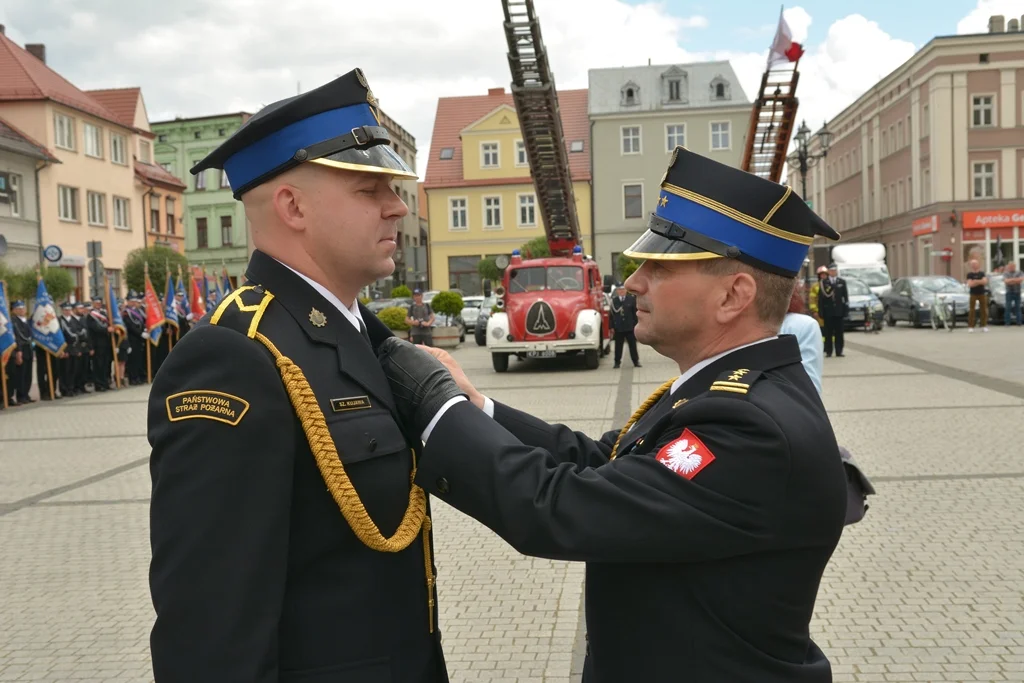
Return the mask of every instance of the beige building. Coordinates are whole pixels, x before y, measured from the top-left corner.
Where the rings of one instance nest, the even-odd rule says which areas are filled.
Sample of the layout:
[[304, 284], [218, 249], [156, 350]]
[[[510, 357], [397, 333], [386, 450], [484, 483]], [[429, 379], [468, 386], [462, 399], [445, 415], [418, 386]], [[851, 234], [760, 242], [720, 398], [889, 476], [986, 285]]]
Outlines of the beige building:
[[[406, 284], [411, 289], [417, 286], [425, 287], [427, 270], [425, 245], [427, 240], [426, 232], [420, 230], [420, 214], [421, 210], [417, 179], [396, 179], [394, 181], [394, 189], [409, 209], [409, 213], [399, 221], [398, 248], [394, 256], [396, 267], [393, 275], [377, 283], [377, 287], [388, 292], [395, 286]], [[388, 130], [392, 140], [392, 146], [411, 168], [415, 169], [417, 152], [415, 138], [384, 112], [380, 112], [380, 123]]]
[[742, 161], [746, 134], [752, 107], [728, 61], [595, 69], [589, 71], [589, 111], [593, 163], [593, 244], [587, 246], [604, 274], [614, 274], [619, 280], [618, 257], [645, 229], [673, 150], [679, 146], [737, 168]]
[[134, 128], [48, 67], [44, 45], [28, 45], [23, 50], [0, 31], [0, 117], [46, 147], [60, 162], [43, 168], [39, 174], [41, 241], [43, 246], [56, 245], [64, 252], [59, 265], [70, 270], [76, 281], [73, 297], [80, 300], [89, 296], [86, 245], [89, 241], [102, 241], [102, 262], [112, 282], [124, 294], [121, 272], [128, 251], [145, 246], [141, 205], [135, 198], [135, 171], [132, 158], [139, 152], [134, 145], [142, 139]]
[[[922, 274], [949, 274], [962, 280], [970, 255], [978, 255], [989, 270], [998, 248], [1005, 259], [1024, 264], [1024, 65], [1024, 34], [1020, 30], [1022, 19], [991, 18], [989, 33], [936, 37], [827, 124], [835, 136], [827, 155], [808, 171], [807, 188], [814, 209], [842, 234], [842, 242], [872, 242], [885, 244], [891, 278]], [[825, 243], [814, 245], [815, 266], [829, 259]], [[799, 172], [791, 165], [788, 182], [799, 188]], [[812, 154], [820, 153], [819, 140], [815, 135], [809, 147]]]

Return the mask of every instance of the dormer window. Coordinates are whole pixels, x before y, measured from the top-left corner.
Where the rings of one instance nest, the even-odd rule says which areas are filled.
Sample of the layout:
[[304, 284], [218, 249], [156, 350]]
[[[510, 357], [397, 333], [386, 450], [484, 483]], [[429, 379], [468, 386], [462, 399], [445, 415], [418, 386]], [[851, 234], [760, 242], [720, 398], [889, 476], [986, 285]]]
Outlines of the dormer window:
[[445, 147], [440, 150], [439, 159], [442, 160], [451, 160], [454, 155], [454, 147]]
[[640, 89], [638, 85], [630, 81], [623, 86], [621, 90], [621, 104], [624, 106], [635, 106], [640, 104]]
[[669, 101], [680, 101], [680, 81], [677, 79], [673, 79], [668, 81], [668, 87], [669, 93], [668, 97]]
[[662, 99], [663, 103], [682, 104], [688, 103], [688, 77], [687, 72], [676, 66], [672, 66], [661, 75], [661, 87]]
[[730, 83], [724, 78], [720, 76], [716, 76], [710, 83], [710, 98], [713, 100], [727, 100], [731, 99], [731, 90]]

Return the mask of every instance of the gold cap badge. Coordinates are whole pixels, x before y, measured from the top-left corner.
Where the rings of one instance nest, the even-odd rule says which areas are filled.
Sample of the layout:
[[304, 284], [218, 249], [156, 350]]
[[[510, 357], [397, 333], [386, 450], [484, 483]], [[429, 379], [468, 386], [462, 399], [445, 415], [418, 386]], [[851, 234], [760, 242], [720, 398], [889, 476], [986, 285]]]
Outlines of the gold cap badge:
[[312, 324], [317, 327], [322, 327], [326, 325], [326, 318], [324, 314], [315, 308], [312, 308], [309, 315], [309, 319]]

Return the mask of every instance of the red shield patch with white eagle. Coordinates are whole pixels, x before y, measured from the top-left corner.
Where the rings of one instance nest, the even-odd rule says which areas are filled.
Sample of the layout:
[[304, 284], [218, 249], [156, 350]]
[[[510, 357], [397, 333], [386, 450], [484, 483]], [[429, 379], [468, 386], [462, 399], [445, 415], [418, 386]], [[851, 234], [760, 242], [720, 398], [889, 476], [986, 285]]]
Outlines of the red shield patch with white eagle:
[[684, 429], [682, 435], [660, 449], [656, 456], [656, 460], [687, 480], [691, 480], [698, 473], [708, 465], [715, 460], [715, 455], [688, 429]]

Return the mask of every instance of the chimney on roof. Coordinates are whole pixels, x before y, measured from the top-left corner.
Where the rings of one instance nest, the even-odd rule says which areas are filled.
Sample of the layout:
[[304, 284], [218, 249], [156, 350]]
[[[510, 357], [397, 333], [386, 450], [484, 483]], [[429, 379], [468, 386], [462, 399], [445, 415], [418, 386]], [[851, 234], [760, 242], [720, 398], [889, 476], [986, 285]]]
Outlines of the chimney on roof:
[[5, 33], [5, 26], [2, 24], [0, 24], [0, 35], [4, 35]]
[[989, 33], [1003, 33], [1005, 30], [1005, 19], [1003, 15], [994, 15], [990, 17], [989, 24]]
[[1007, 32], [1019, 32], [1019, 24], [1017, 18], [1012, 18], [1008, 21], [1007, 28]]
[[25, 44], [25, 50], [42, 62], [44, 65], [46, 62], [46, 55], [45, 44]]
[[492, 88], [488, 89], [488, 95], [491, 96], [500, 95], [504, 95], [505, 93], [504, 87], [498, 87], [496, 88]]

